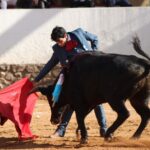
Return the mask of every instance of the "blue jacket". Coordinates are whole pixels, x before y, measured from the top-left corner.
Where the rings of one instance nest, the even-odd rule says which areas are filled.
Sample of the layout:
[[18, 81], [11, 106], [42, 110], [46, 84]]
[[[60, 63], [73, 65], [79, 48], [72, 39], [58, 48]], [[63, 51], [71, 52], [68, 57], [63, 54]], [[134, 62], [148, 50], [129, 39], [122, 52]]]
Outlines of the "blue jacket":
[[[60, 62], [61, 65], [64, 66], [68, 63], [68, 61], [70, 58], [78, 53], [85, 51], [97, 50], [98, 48], [98, 40], [97, 36], [88, 32], [83, 30], [84, 29], [79, 28], [71, 32], [66, 33], [70, 35], [72, 35], [77, 39], [80, 44], [80, 48], [81, 47], [78, 51], [76, 50], [75, 50], [71, 52], [67, 52], [64, 47], [60, 47], [57, 43], [52, 47], [53, 51], [54, 51], [51, 58], [50, 59], [37, 76], [34, 81], [37, 82], [43, 78], [50, 70]], [[90, 45], [89, 43], [90, 41]]]

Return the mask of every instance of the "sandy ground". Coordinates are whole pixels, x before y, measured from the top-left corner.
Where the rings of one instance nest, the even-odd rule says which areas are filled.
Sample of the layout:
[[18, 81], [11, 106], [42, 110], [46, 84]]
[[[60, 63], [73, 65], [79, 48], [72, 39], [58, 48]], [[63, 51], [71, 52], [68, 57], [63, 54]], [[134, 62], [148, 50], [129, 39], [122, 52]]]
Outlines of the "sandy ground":
[[[137, 128], [140, 122], [140, 118], [133, 109], [127, 101], [128, 110], [129, 110], [131, 115], [130, 116], [122, 126], [116, 131], [114, 135], [114, 139], [110, 142], [106, 142], [103, 138], [99, 137], [99, 129], [98, 124], [96, 120], [95, 113], [91, 112], [86, 119], [86, 125], [89, 129], [88, 128], [89, 139], [88, 144], [87, 144], [80, 146], [75, 134], [75, 130], [77, 126], [75, 116], [75, 114], [73, 114], [72, 118], [68, 127], [67, 130], [66, 134], [64, 138], [59, 138], [55, 139], [50, 138], [50, 135], [55, 131], [56, 127], [56, 126], [51, 125], [50, 120], [49, 122], [50, 116], [50, 112], [48, 104], [46, 100], [38, 100], [35, 107], [31, 124], [31, 129], [33, 133], [39, 136], [40, 137], [33, 141], [28, 140], [30, 141], [19, 142], [17, 136], [13, 123], [9, 121], [6, 122], [5, 125], [0, 127], [0, 149], [39, 149], [37, 150], [43, 149], [47, 150], [48, 149], [53, 150], [60, 149], [64, 150], [68, 149], [97, 150], [97, 149], [104, 150], [127, 149], [137, 149], [150, 150], [150, 121], [148, 125], [148, 126], [144, 131], [140, 139], [138, 140], [131, 140], [130, 138], [131, 136]], [[109, 104], [104, 104], [104, 106], [107, 118], [107, 122], [108, 126], [114, 121], [116, 117], [116, 113], [112, 111], [112, 109], [107, 105]]]

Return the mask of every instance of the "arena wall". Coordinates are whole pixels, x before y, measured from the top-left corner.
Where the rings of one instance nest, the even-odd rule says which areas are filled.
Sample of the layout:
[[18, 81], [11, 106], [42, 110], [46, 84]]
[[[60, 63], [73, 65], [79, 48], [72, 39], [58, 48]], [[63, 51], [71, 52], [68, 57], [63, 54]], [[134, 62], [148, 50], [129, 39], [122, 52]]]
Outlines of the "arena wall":
[[[55, 43], [51, 41], [50, 36], [52, 29], [56, 26], [61, 26], [65, 27], [67, 31], [71, 31], [81, 26], [83, 29], [95, 34], [99, 36], [98, 37], [100, 42], [99, 46], [99, 50], [106, 52], [125, 54], [134, 54], [138, 56], [134, 51], [131, 44], [132, 38], [136, 33], [140, 37], [142, 44], [143, 49], [150, 55], [150, 49], [149, 51], [150, 43], [149, 41], [150, 37], [150, 7], [131, 7], [126, 8], [118, 7], [111, 8], [101, 7], [96, 8], [71, 8], [49, 9], [18, 9], [0, 10], [0, 63], [2, 70], [0, 68], [0, 74], [1, 73], [4, 68], [3, 74], [0, 75], [0, 79], [4, 79], [7, 74], [11, 72], [11, 69], [5, 69], [15, 65], [17, 66], [34, 65], [32, 66], [38, 65], [42, 66], [50, 59], [52, 52], [51, 46]], [[38, 73], [40, 69], [38, 66], [39, 70], [35, 71]], [[32, 74], [30, 71], [26, 74]], [[26, 75], [24, 73], [20, 78]], [[18, 80], [18, 76], [14, 79]], [[21, 70], [20, 74], [23, 72]]]

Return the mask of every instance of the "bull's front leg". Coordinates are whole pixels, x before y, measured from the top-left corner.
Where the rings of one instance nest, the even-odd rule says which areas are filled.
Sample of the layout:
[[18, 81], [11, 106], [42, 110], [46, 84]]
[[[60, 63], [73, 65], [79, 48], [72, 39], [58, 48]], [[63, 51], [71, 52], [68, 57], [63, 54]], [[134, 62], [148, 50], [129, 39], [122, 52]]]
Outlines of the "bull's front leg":
[[78, 129], [80, 129], [81, 139], [80, 140], [80, 144], [86, 144], [88, 139], [88, 136], [84, 121], [85, 117], [84, 113], [81, 112], [83, 111], [76, 111], [76, 116], [78, 125]]

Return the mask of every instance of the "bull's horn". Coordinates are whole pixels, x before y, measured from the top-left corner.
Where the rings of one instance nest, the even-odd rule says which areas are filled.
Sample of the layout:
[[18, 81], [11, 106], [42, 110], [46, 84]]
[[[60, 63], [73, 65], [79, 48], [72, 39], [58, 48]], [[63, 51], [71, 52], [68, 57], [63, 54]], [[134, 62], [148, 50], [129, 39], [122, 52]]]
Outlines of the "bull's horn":
[[52, 106], [52, 108], [55, 106], [56, 102], [53, 101]]

